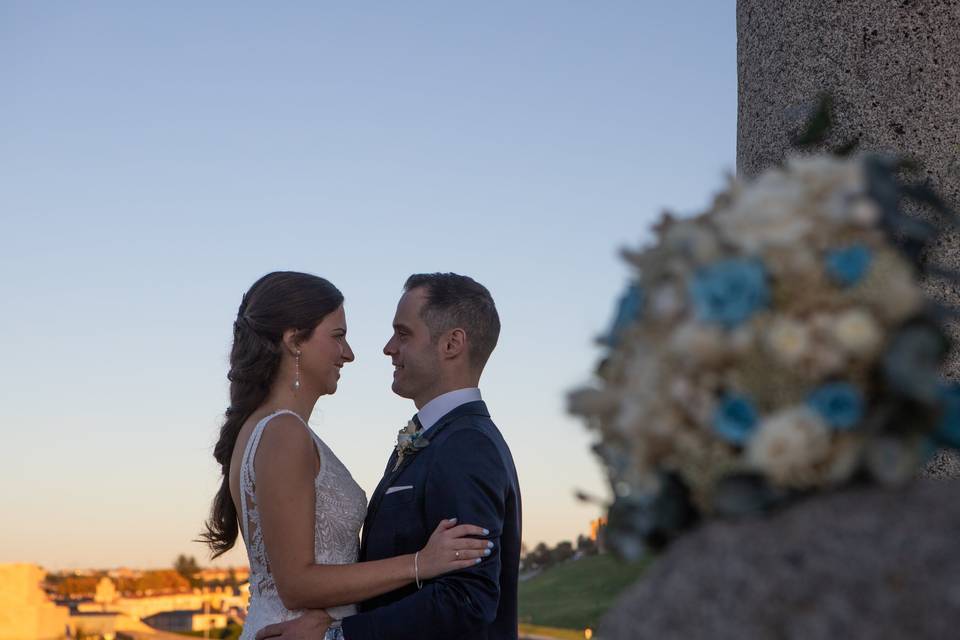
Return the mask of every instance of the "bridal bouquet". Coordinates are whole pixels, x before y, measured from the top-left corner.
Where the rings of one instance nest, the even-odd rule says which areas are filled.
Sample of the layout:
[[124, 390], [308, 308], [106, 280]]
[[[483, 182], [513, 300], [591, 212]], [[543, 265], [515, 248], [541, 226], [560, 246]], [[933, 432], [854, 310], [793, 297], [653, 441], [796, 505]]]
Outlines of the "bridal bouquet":
[[571, 393], [570, 405], [601, 437], [595, 448], [607, 470], [615, 498], [609, 513], [608, 540], [622, 555], [637, 555], [645, 544], [657, 546], [705, 516], [763, 512], [801, 494], [862, 480], [893, 484], [911, 479], [937, 446], [960, 446], [960, 389], [943, 383], [938, 371], [951, 345], [942, 328], [945, 310], [924, 298], [918, 278], [953, 276], [919, 270], [925, 250], [935, 240], [936, 227], [901, 212], [904, 197], [913, 197], [947, 213], [932, 192], [898, 183], [896, 162], [876, 157], [853, 159], [818, 156], [794, 159], [746, 184], [734, 180], [703, 215], [679, 220], [666, 214], [655, 228], [655, 242], [648, 248], [623, 253], [636, 275], [620, 300], [612, 327], [601, 340], [608, 347], [593, 386]]

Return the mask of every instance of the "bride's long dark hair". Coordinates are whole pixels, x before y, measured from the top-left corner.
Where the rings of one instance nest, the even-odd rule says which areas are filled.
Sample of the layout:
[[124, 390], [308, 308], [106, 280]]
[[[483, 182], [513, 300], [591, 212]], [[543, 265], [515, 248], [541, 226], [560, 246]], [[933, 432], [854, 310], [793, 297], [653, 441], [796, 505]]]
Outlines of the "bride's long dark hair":
[[222, 471], [222, 483], [213, 501], [210, 517], [200, 538], [210, 547], [212, 559], [234, 547], [239, 531], [238, 515], [230, 491], [229, 477], [232, 454], [242, 425], [266, 400], [277, 376], [282, 358], [282, 336], [287, 329], [297, 329], [300, 340], [307, 340], [320, 322], [343, 303], [343, 296], [337, 288], [325, 279], [310, 274], [286, 271], [269, 273], [257, 280], [243, 297], [233, 327], [233, 343], [230, 355], [230, 369], [228, 373], [230, 400], [214, 451], [214, 456]]

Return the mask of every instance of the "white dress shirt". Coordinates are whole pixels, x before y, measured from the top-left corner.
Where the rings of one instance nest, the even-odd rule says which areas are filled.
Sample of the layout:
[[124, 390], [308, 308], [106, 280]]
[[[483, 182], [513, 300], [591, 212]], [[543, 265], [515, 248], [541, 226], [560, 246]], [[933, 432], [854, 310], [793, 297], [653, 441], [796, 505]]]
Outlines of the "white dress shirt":
[[465, 403], [483, 400], [479, 388], [464, 388], [445, 393], [431, 400], [418, 411], [417, 416], [422, 426], [423, 435], [445, 415]]

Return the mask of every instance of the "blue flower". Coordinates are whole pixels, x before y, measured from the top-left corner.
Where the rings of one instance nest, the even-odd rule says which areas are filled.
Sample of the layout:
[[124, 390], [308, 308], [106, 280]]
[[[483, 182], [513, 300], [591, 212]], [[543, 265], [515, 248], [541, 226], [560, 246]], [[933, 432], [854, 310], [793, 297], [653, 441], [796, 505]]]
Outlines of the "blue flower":
[[617, 345], [624, 330], [640, 316], [643, 304], [643, 289], [636, 283], [632, 283], [620, 298], [612, 325], [608, 333], [599, 339], [602, 343], [612, 347]]
[[838, 430], [847, 430], [852, 428], [863, 419], [864, 409], [864, 400], [861, 393], [854, 385], [844, 382], [835, 382], [823, 385], [812, 392], [807, 400], [808, 405], [820, 415], [828, 425]]
[[746, 442], [758, 423], [758, 415], [756, 409], [750, 399], [742, 395], [728, 395], [723, 399], [714, 416], [713, 421], [714, 428], [722, 438], [736, 445], [741, 445]]
[[766, 271], [762, 263], [757, 260], [747, 259], [731, 259], [718, 262], [697, 272], [687, 284], [697, 318], [702, 321], [724, 325], [729, 328], [744, 322], [754, 313], [768, 304], [769, 296]]
[[867, 246], [856, 244], [845, 248], [832, 250], [826, 255], [826, 268], [829, 275], [842, 286], [847, 287], [857, 284], [866, 274], [872, 262], [872, 252]]
[[953, 384], [941, 386], [941, 393], [942, 413], [934, 435], [937, 442], [954, 448], [960, 448], [960, 385]]

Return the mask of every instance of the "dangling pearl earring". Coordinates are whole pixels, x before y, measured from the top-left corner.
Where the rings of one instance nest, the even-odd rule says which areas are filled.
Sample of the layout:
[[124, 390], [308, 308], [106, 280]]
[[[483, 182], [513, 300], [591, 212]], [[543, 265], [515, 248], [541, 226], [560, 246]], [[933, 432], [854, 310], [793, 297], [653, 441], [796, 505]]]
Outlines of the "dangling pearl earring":
[[296, 393], [298, 391], [301, 385], [300, 378], [300, 362], [301, 352], [298, 350], [296, 354], [296, 374], [295, 379], [293, 385], [293, 389]]

